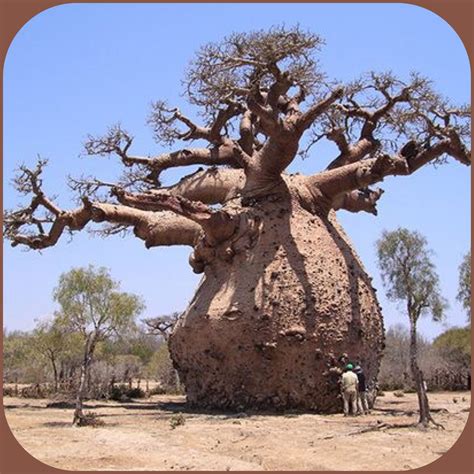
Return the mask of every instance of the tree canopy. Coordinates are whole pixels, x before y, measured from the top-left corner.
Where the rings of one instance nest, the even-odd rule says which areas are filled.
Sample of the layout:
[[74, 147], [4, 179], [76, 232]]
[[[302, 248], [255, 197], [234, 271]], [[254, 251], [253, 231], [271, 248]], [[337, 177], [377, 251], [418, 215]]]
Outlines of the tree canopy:
[[435, 321], [441, 320], [447, 303], [441, 295], [439, 285], [439, 278], [436, 272], [435, 267], [431, 259], [432, 252], [428, 249], [426, 239], [417, 232], [403, 228], [399, 228], [394, 231], [384, 231], [377, 243], [378, 262], [381, 272], [383, 281], [387, 290], [387, 296], [390, 300], [405, 303], [409, 317], [416, 322], [420, 316], [426, 313], [430, 313]]
[[[373, 187], [387, 176], [411, 174], [428, 163], [441, 164], [451, 157], [463, 164], [470, 165], [470, 107], [465, 104], [456, 105], [435, 91], [429, 79], [417, 73], [401, 79], [395, 73], [370, 71], [345, 84], [328, 77], [317, 62], [325, 41], [320, 36], [299, 27], [277, 26], [269, 29], [230, 34], [221, 41], [201, 46], [183, 76], [184, 95], [203, 118], [200, 124], [161, 99], [154, 101], [148, 121], [158, 144], [169, 147], [182, 144], [159, 155], [134, 153], [133, 135], [118, 125], [112, 125], [103, 136], [89, 136], [84, 147], [87, 155], [116, 156], [124, 166], [124, 175], [115, 183], [88, 177], [71, 178], [69, 183], [81, 203], [76, 209], [64, 210], [42, 191], [42, 175], [47, 161], [40, 159], [35, 167], [21, 166], [13, 183], [19, 193], [30, 198], [29, 203], [4, 213], [4, 234], [13, 244], [40, 250], [55, 245], [64, 233], [79, 231], [92, 222], [105, 224], [100, 231], [105, 236], [130, 229], [149, 247], [161, 245], [196, 245], [204, 239], [210, 246], [229, 238], [241, 224], [235, 216], [242, 213], [252, 200], [269, 193], [284, 182], [294, 189], [302, 206], [311, 212], [326, 214], [330, 209], [377, 213], [376, 205], [383, 191]], [[285, 170], [298, 154], [307, 155], [322, 138], [333, 142], [339, 150], [326, 168], [312, 176], [286, 176]], [[160, 175], [166, 168], [202, 165], [206, 167], [167, 187], [162, 186]], [[190, 259], [195, 272], [203, 272], [202, 258], [197, 255]]]
[[459, 282], [457, 298], [461, 303], [468, 314], [468, 318], [470, 319], [471, 313], [471, 252], [469, 251], [464, 257], [459, 267]]
[[452, 328], [447, 330], [441, 334], [433, 341], [433, 345], [438, 348], [456, 352], [468, 357], [469, 359], [471, 355], [471, 330], [469, 326], [464, 328]]
[[93, 337], [98, 341], [103, 340], [112, 335], [119, 334], [133, 325], [135, 317], [144, 309], [144, 305], [139, 296], [119, 291], [119, 284], [112, 279], [107, 269], [90, 266], [86, 268], [75, 268], [60, 276], [59, 283], [54, 292], [54, 299], [60, 304], [60, 310], [57, 315], [58, 322], [76, 332], [80, 333], [86, 338]]

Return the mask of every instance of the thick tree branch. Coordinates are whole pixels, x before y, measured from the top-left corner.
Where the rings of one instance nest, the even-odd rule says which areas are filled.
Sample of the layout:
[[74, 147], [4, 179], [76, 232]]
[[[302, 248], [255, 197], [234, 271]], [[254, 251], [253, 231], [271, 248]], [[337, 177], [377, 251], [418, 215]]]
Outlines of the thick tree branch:
[[334, 104], [339, 98], [341, 98], [345, 90], [341, 87], [336, 89], [329, 94], [326, 98], [314, 104], [296, 120], [295, 125], [296, 130], [298, 130], [300, 134], [310, 127], [319, 116], [328, 110], [330, 106]]
[[451, 155], [465, 164], [470, 164], [470, 155], [460, 142], [452, 139], [446, 139], [436, 143], [433, 147], [425, 149], [415, 148], [415, 152], [408, 154], [405, 146], [399, 155], [390, 156], [385, 154], [375, 158], [363, 160], [328, 171], [307, 178], [307, 183], [310, 189], [319, 190], [336, 208], [344, 207], [346, 193], [366, 187], [381, 181], [387, 176], [394, 175], [409, 175], [424, 165], [435, 160], [444, 154]]
[[119, 188], [113, 190], [113, 193], [117, 198], [119, 202], [127, 206], [148, 211], [158, 211], [167, 210], [184, 217], [200, 225], [204, 230], [207, 236], [211, 242], [217, 242], [225, 240], [232, 235], [236, 228], [236, 223], [233, 217], [227, 212], [223, 210], [215, 210], [199, 201], [192, 201], [181, 196], [162, 191], [143, 193], [129, 193]]
[[[73, 210], [63, 210], [50, 199], [46, 197], [42, 189], [42, 182], [41, 175], [46, 161], [40, 160], [35, 168], [31, 170], [24, 166], [20, 167], [19, 173], [15, 179], [15, 185], [18, 191], [26, 195], [32, 195], [30, 205], [15, 211], [4, 211], [4, 234], [11, 242], [13, 246], [24, 245], [30, 248], [39, 250], [55, 245], [65, 231], [70, 233], [81, 230], [90, 222], [106, 222], [122, 228], [127, 227], [133, 227], [135, 235], [145, 241], [147, 247], [158, 245], [193, 245], [199, 235], [200, 227], [188, 219], [168, 213], [150, 213], [124, 206], [100, 202], [91, 202], [89, 198], [83, 197], [81, 206]], [[38, 214], [41, 208], [45, 209], [47, 214], [43, 216]], [[102, 234], [109, 234], [108, 229], [103, 229]], [[48, 231], [44, 228], [49, 225]]]
[[234, 198], [238, 197], [244, 186], [245, 182], [245, 173], [241, 170], [212, 167], [205, 170], [201, 169], [194, 173], [183, 178], [174, 185], [160, 189], [173, 195], [178, 195], [193, 201], [200, 201], [206, 204], [222, 204]]
[[254, 150], [255, 138], [253, 128], [252, 113], [250, 110], [246, 110], [242, 115], [239, 126], [240, 138], [239, 143], [241, 147], [248, 155], [252, 155]]
[[365, 189], [354, 190], [338, 196], [333, 202], [333, 209], [336, 210], [342, 209], [356, 213], [362, 211], [377, 215], [376, 205], [384, 191], [381, 189], [372, 190], [368, 188], [363, 188]]
[[328, 165], [327, 170], [333, 169], [352, 163], [356, 162], [365, 158], [368, 154], [373, 152], [377, 149], [378, 143], [377, 141], [363, 138], [354, 144], [348, 144], [343, 134], [341, 134], [332, 138], [338, 145], [339, 149], [341, 150], [341, 154]]
[[[194, 245], [199, 235], [200, 227], [189, 220], [170, 213], [150, 213], [124, 206], [105, 203], [94, 203], [84, 200], [83, 205], [76, 209], [68, 211], [61, 211], [53, 221], [49, 232], [34, 234], [21, 234], [19, 226], [14, 233], [8, 232], [8, 237], [11, 241], [13, 246], [24, 245], [32, 249], [39, 250], [55, 245], [66, 230], [70, 232], [82, 230], [90, 222], [104, 222], [122, 225], [128, 227], [133, 227], [134, 233], [137, 237], [145, 241], [147, 248], [162, 245]], [[23, 223], [11, 220], [8, 213], [5, 217], [5, 225], [10, 226]]]
[[[124, 165], [128, 167], [135, 165], [145, 168], [146, 171], [143, 176], [144, 181], [155, 186], [160, 186], [160, 172], [170, 168], [200, 164], [205, 165], [227, 165], [235, 167], [243, 167], [243, 160], [239, 145], [228, 139], [220, 138], [221, 144], [208, 148], [187, 148], [159, 155], [155, 157], [146, 157], [130, 155], [128, 151], [134, 139], [126, 132], [118, 126], [110, 128], [104, 137], [94, 137], [90, 136], [84, 145], [87, 155], [106, 155], [113, 153], [119, 156]], [[219, 133], [220, 129], [218, 127], [211, 133]], [[216, 123], [220, 120], [225, 120], [222, 116]], [[222, 112], [225, 117], [226, 112]]]
[[247, 99], [247, 106], [249, 110], [257, 116], [260, 120], [260, 125], [264, 133], [268, 136], [273, 136], [277, 134], [281, 129], [281, 122], [279, 121], [278, 114], [270, 105], [263, 104], [259, 102], [256, 98], [254, 94], [250, 94]]

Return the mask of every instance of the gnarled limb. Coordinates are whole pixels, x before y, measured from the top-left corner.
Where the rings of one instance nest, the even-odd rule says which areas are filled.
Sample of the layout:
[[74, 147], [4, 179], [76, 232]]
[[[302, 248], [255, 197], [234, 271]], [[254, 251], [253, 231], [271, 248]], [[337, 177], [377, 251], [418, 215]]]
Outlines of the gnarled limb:
[[200, 227], [190, 220], [169, 212], [153, 213], [143, 211], [120, 205], [105, 203], [95, 203], [84, 200], [83, 205], [73, 210], [61, 211], [51, 222], [50, 232], [39, 232], [35, 234], [19, 232], [22, 226], [29, 223], [28, 221], [15, 219], [11, 213], [6, 215], [4, 221], [6, 235], [11, 241], [13, 246], [24, 245], [32, 249], [39, 250], [55, 245], [65, 231], [69, 232], [82, 230], [90, 222], [119, 224], [126, 227], [132, 227], [135, 235], [144, 241], [147, 248], [164, 245], [194, 245], [200, 233]]
[[[241, 114], [241, 105], [235, 101], [229, 100], [225, 107], [217, 110], [214, 120], [207, 126], [201, 126], [196, 124], [188, 117], [183, 114], [176, 108], [170, 109], [164, 101], [157, 101], [152, 104], [152, 112], [147, 122], [152, 125], [155, 137], [158, 141], [169, 145], [173, 144], [175, 140], [181, 140], [185, 141], [201, 139], [209, 141], [212, 145], [218, 145], [222, 143], [222, 137], [221, 133], [227, 122], [237, 115]], [[181, 131], [176, 125], [176, 121], [187, 126], [187, 130]]]
[[156, 211], [169, 210], [176, 214], [184, 217], [200, 225], [204, 230], [208, 239], [211, 243], [220, 242], [230, 237], [235, 231], [237, 224], [235, 219], [227, 212], [223, 210], [215, 210], [199, 201], [192, 201], [181, 196], [168, 193], [163, 191], [159, 191], [144, 193], [130, 193], [118, 188], [117, 188], [112, 191], [120, 203], [138, 209], [150, 211]]
[[430, 148], [423, 148], [416, 144], [408, 155], [405, 145], [400, 154], [391, 156], [386, 154], [381, 155], [375, 158], [360, 161], [306, 178], [306, 182], [310, 189], [314, 187], [332, 203], [331, 205], [340, 208], [346, 193], [366, 187], [381, 181], [387, 176], [394, 175], [409, 175], [424, 165], [435, 160], [445, 154], [452, 156], [463, 164], [469, 165], [471, 161], [470, 153], [456, 136], [439, 141]]
[[[20, 167], [19, 173], [14, 180], [16, 189], [24, 195], [32, 195], [30, 205], [15, 211], [5, 211], [4, 216], [4, 235], [11, 241], [12, 246], [23, 245], [33, 249], [39, 250], [55, 245], [65, 231], [70, 233], [84, 229], [89, 222], [100, 222], [109, 223], [123, 228], [132, 227], [136, 236], [145, 241], [147, 247], [159, 245], [194, 245], [202, 229], [195, 223], [185, 218], [169, 212], [151, 213], [121, 205], [102, 202], [91, 202], [89, 198], [84, 196], [82, 200], [82, 205], [72, 210], [63, 210], [43, 193], [41, 175], [46, 164], [46, 160], [40, 160], [35, 168], [31, 170], [25, 166]], [[38, 214], [42, 208], [46, 211], [45, 215]], [[107, 234], [109, 229], [104, 229], [102, 233]], [[114, 233], [113, 227], [109, 233]]]
[[333, 209], [336, 210], [343, 209], [355, 213], [363, 211], [375, 215], [377, 215], [376, 205], [384, 191], [381, 189], [372, 190], [368, 188], [364, 188], [348, 192], [337, 197], [333, 202]]
[[342, 87], [339, 87], [334, 90], [326, 97], [322, 100], [310, 106], [309, 109], [299, 116], [294, 123], [294, 127], [301, 134], [307, 129], [311, 126], [318, 117], [329, 109], [336, 101], [342, 97], [344, 90]]
[[194, 173], [183, 178], [177, 183], [171, 186], [160, 189], [173, 195], [178, 195], [193, 201], [200, 201], [206, 204], [222, 204], [230, 200], [239, 196], [245, 184], [245, 174], [243, 170], [224, 168], [212, 167], [205, 170], [201, 169]]
[[146, 170], [142, 180], [155, 186], [160, 186], [159, 176], [162, 171], [174, 167], [179, 167], [199, 164], [204, 165], [227, 165], [235, 167], [242, 167], [243, 165], [239, 146], [230, 139], [221, 139], [221, 144], [208, 148], [186, 148], [152, 157], [147, 157], [132, 155], [127, 153], [133, 141], [132, 137], [119, 126], [113, 126], [103, 137], [94, 137], [90, 136], [84, 145], [87, 155], [107, 155], [113, 153], [117, 154], [125, 166], [129, 167], [135, 165], [142, 167]]

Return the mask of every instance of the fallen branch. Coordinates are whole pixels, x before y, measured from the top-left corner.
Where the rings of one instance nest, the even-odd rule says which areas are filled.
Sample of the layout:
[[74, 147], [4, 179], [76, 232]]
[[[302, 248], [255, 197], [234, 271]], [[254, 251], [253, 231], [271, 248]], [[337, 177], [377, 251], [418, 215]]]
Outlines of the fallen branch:
[[[413, 428], [417, 426], [416, 424], [412, 423], [395, 424], [387, 423], [378, 423], [377, 425], [368, 427], [355, 431], [343, 434], [340, 436], [352, 436], [369, 432], [376, 431], [386, 430], [390, 429], [407, 428]], [[319, 439], [325, 440], [332, 439], [338, 435], [331, 435]]]

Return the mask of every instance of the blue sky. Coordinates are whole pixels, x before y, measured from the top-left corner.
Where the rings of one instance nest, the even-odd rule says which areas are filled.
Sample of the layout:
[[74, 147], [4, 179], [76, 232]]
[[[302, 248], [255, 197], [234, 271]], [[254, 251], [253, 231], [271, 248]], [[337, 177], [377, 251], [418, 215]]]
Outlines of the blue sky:
[[[348, 81], [369, 70], [392, 70], [404, 78], [414, 69], [432, 78], [438, 90], [457, 102], [469, 102], [470, 76], [468, 57], [458, 36], [444, 20], [423, 8], [402, 4], [348, 5], [324, 4], [78, 4], [54, 7], [33, 18], [16, 36], [8, 52], [4, 68], [4, 205], [9, 209], [20, 202], [9, 184], [14, 170], [21, 162], [33, 164], [38, 153], [50, 160], [44, 179], [46, 192], [57, 195], [62, 207], [74, 206], [64, 180], [69, 175], [91, 174], [110, 180], [121, 171], [115, 159], [80, 157], [81, 144], [88, 133], [98, 134], [118, 121], [135, 136], [133, 151], [139, 154], [155, 154], [164, 150], [153, 142], [146, 120], [151, 100], [165, 99], [191, 114], [193, 109], [182, 100], [180, 83], [185, 67], [200, 44], [220, 39], [231, 31], [244, 31], [284, 23], [291, 25], [297, 23], [323, 36], [327, 43], [320, 55], [321, 65], [329, 76]], [[76, 235], [70, 244], [65, 237], [57, 246], [38, 253], [11, 248], [8, 242], [4, 244], [4, 325], [9, 329], [31, 329], [36, 319], [54, 312], [51, 294], [60, 274], [75, 266], [91, 264], [109, 267], [114, 277], [122, 281], [122, 289], [143, 295], [147, 305], [146, 317], [184, 309], [199, 280], [187, 263], [189, 248], [175, 247], [146, 250], [142, 241], [132, 237], [100, 239], [83, 232]], [[339, 217], [369, 273], [373, 276], [384, 312], [386, 326], [405, 321], [395, 305], [386, 301], [375, 261], [375, 242], [383, 230], [403, 226], [423, 232], [434, 251], [443, 293], [451, 305], [445, 324], [435, 324], [426, 319], [420, 324], [420, 331], [431, 338], [449, 326], [466, 324], [466, 317], [456, 299], [459, 262], [470, 246], [470, 170], [455, 161], [438, 168], [426, 167], [410, 177], [389, 179], [382, 184], [386, 192], [379, 204], [379, 216], [340, 212]], [[310, 174], [322, 169], [335, 155], [330, 146], [320, 146], [306, 161], [296, 160], [289, 170]], [[183, 169], [166, 171], [165, 181], [168, 185], [182, 176]]]

